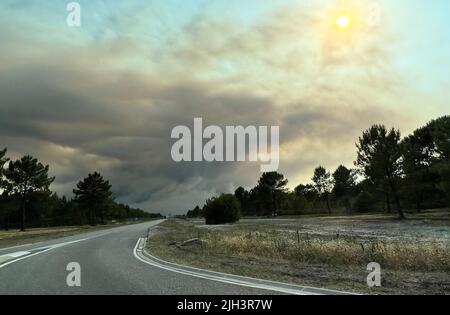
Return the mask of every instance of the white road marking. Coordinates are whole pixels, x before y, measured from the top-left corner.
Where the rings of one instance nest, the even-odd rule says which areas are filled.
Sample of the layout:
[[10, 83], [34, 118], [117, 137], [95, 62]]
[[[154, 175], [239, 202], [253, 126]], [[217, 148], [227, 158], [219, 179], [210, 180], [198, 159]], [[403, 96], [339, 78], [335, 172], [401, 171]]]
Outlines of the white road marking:
[[[12, 249], [29, 246], [35, 246], [42, 243], [44, 243], [47, 241], [38, 241], [40, 242], [24, 244], [10, 247], [2, 248], [0, 248], [0, 252], [4, 252]], [[116, 227], [113, 228], [110, 228], [111, 231], [109, 231], [105, 234], [99, 235], [102, 236], [111, 233], [116, 229], [124, 227], [126, 227], [126, 225], [122, 226]], [[154, 221], [157, 222], [158, 222], [158, 225], [160, 221]], [[88, 232], [91, 233], [96, 233], [94, 232]], [[140, 224], [142, 224], [141, 222]]]
[[54, 248], [48, 248], [48, 249], [40, 251], [36, 253], [25, 256], [23, 256], [19, 258], [13, 260], [0, 265], [0, 269], [1, 269], [9, 265], [22, 260], [27, 259], [34, 256], [47, 252], [53, 249]]
[[27, 243], [29, 244], [24, 244], [10, 247], [4, 248], [0, 248], [0, 252], [6, 251], [17, 248], [28, 246], [35, 245], [31, 243]]
[[[172, 267], [163, 265], [151, 260], [144, 259], [137, 254], [143, 251], [140, 248], [145, 238], [139, 238], [135, 246], [133, 253], [137, 259], [149, 265], [162, 269], [177, 273], [195, 277], [213, 281], [235, 285], [260, 289], [277, 292], [295, 295], [320, 295], [322, 294], [306, 291], [309, 289], [322, 290], [318, 288], [313, 288], [303, 287], [300, 289], [291, 289], [273, 285], [260, 283], [250, 282], [250, 280], [260, 280], [258, 279], [253, 279], [246, 277], [239, 277], [242, 279], [248, 279], [248, 281], [230, 278], [234, 276], [232, 275], [218, 272], [214, 272], [215, 275], [207, 274], [206, 275], [205, 270], [188, 267], [197, 271], [186, 270], [180, 269], [184, 266], [179, 265], [181, 268]], [[327, 290], [323, 289], [324, 293], [330, 292], [345, 294], [353, 294], [351, 293], [334, 291], [332, 290]], [[284, 285], [281, 282], [280, 285]]]
[[21, 251], [19, 252], [11, 253], [6, 255], [0, 256], [1, 257], [8, 256], [14, 258], [18, 258], [22, 256], [24, 256], [32, 253], [28, 252], [29, 251]]
[[0, 265], [7, 262], [18, 258], [24, 256], [31, 254], [31, 252], [25, 251], [22, 251], [18, 252], [11, 253], [4, 255], [0, 255]]
[[135, 247], [134, 252], [134, 256], [139, 260], [149, 265], [162, 269], [181, 274], [195, 277], [208, 280], [229, 284], [260, 289], [273, 291], [297, 295], [302, 295], [302, 292], [294, 292], [289, 290], [285, 290], [277, 288], [270, 288], [266, 286], [256, 285], [256, 284], [240, 282], [236, 281], [232, 281], [225, 279], [197, 273], [169, 267], [161, 265], [152, 261], [142, 259], [137, 253], [137, 249], [142, 239], [139, 239]]
[[[25, 252], [25, 251], [2, 255], [0, 258], [9, 256], [13, 258], [13, 260], [9, 261], [5, 262], [7, 263], [0, 264], [0, 269], [1, 269], [11, 264], [15, 263], [19, 261], [33, 257], [37, 255], [45, 253], [58, 248], [81, 242], [111, 234], [113, 232], [109, 232], [87, 238], [66, 242], [55, 244], [34, 249], [32, 250], [34, 251], [38, 251], [38, 252], [31, 254], [31, 252]], [[13, 256], [16, 255], [16, 257]]]

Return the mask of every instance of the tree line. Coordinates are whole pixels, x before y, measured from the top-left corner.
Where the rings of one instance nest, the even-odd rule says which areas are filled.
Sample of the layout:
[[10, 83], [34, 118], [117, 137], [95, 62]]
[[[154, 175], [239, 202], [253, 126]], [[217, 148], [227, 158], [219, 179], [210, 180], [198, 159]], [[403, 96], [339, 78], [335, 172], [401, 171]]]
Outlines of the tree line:
[[69, 200], [64, 196], [60, 197], [49, 189], [56, 177], [49, 177], [49, 165], [44, 165], [35, 158], [29, 155], [24, 156], [16, 161], [11, 161], [6, 157], [7, 149], [0, 150], [0, 229], [20, 228], [23, 232], [26, 227], [38, 227], [84, 225], [88, 223], [92, 226], [118, 220], [137, 219], [146, 219], [162, 217], [162, 214], [154, 214], [119, 203], [114, 200], [110, 182], [106, 180], [99, 173], [95, 172], [80, 180], [73, 191], [75, 197]]
[[[344, 213], [379, 211], [391, 213], [395, 210], [400, 218], [405, 218], [404, 211], [414, 209], [419, 212], [425, 209], [450, 207], [450, 116], [445, 116], [434, 120], [402, 139], [400, 131], [394, 128], [389, 129], [382, 125], [375, 125], [363, 132], [356, 143], [357, 157], [352, 168], [341, 165], [332, 172], [319, 165], [312, 175], [310, 183], [300, 184], [293, 190], [287, 189], [288, 181], [283, 174], [275, 172], [262, 174], [256, 186], [248, 190], [238, 186], [233, 195], [238, 202], [241, 214], [247, 216], [295, 215], [321, 212], [330, 214], [339, 212]], [[187, 212], [187, 217], [207, 217], [212, 204], [218, 204], [230, 199], [229, 194], [209, 199], [203, 208], [197, 207]]]

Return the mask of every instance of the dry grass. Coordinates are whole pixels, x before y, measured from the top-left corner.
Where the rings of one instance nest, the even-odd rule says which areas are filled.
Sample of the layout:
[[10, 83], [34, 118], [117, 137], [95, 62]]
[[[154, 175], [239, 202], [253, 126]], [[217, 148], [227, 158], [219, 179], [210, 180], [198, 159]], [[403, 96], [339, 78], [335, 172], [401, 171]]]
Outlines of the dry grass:
[[[394, 216], [375, 214], [330, 217], [324, 216], [281, 217], [277, 219], [244, 219], [236, 224], [219, 226], [206, 226], [200, 221], [168, 220], [150, 233], [147, 247], [151, 253], [166, 260], [200, 268], [253, 277], [303, 285], [370, 294], [450, 294], [450, 210], [430, 210], [419, 214], [409, 213], [407, 221], [400, 221]], [[382, 286], [374, 288], [367, 287], [366, 279], [368, 274], [367, 267], [368, 262], [379, 262], [382, 268]], [[181, 246], [182, 242], [192, 238], [199, 238], [205, 241], [201, 246]]]
[[333, 238], [313, 237], [298, 232], [292, 233], [277, 230], [259, 231], [254, 231], [239, 227], [223, 230], [211, 230], [199, 229], [189, 223], [177, 221], [166, 221], [162, 226], [171, 227], [173, 231], [170, 235], [170, 242], [179, 243], [189, 238], [198, 237], [205, 241], [202, 249], [210, 253], [238, 256], [243, 258], [254, 257], [260, 257], [274, 259], [281, 259], [293, 261], [334, 265], [366, 265], [371, 262], [379, 262], [385, 269], [408, 271], [450, 271], [450, 247], [440, 243], [414, 243], [402, 241], [394, 241], [366, 240], [362, 243], [357, 237], [337, 237]]
[[[369, 294], [421, 294], [440, 295], [450, 294], [450, 254], [448, 221], [420, 221], [400, 222], [394, 218], [372, 216], [287, 218], [275, 220], [247, 219], [233, 225], [207, 227], [196, 221], [196, 225], [189, 221], [179, 220], [168, 220], [149, 232], [148, 250], [153, 254], [168, 261], [216, 271], [309, 286]], [[368, 274], [367, 267], [368, 262], [378, 262], [382, 267], [382, 287], [368, 288], [366, 280]], [[202, 245], [181, 246], [182, 242], [193, 238], [199, 238], [205, 241]]]
[[22, 233], [20, 230], [14, 229], [6, 231], [0, 229], [0, 248], [3, 248], [21, 245], [40, 242], [52, 239], [60, 238], [100, 230], [116, 227], [129, 224], [140, 223], [138, 222], [119, 223], [107, 225], [98, 225], [94, 227], [90, 226], [81, 226], [61, 227], [39, 228], [28, 229]]
[[52, 228], [39, 228], [26, 230], [25, 232], [21, 232], [20, 230], [16, 230], [0, 231], [0, 240], [5, 240], [23, 237], [44, 236], [49, 234], [70, 232], [77, 230], [82, 229], [82, 227], [54, 227]]

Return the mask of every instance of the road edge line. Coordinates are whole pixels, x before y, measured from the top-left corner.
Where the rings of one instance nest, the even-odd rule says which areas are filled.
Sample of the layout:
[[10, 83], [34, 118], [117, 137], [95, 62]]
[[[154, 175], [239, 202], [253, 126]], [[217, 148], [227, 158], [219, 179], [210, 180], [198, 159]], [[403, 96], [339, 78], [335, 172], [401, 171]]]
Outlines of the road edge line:
[[[112, 233], [108, 232], [110, 233], [106, 233], [88, 238], [84, 238], [82, 239], [54, 244], [50, 246], [46, 246], [34, 249], [34, 250], [38, 250], [38, 252], [23, 256], [16, 259], [10, 260], [2, 264], [0, 264], [0, 269], [17, 262], [23, 260], [33, 257], [37, 255], [46, 253], [46, 252], [74, 244], [80, 243], [89, 240], [93, 239], [107, 235]], [[8, 255], [9, 254], [5, 254], [4, 256]]]
[[[278, 282], [262, 279], [248, 277], [229, 274], [187, 266], [171, 263], [155, 257], [148, 253], [145, 249], [146, 238], [139, 238], [133, 250], [134, 256], [139, 260], [145, 263], [165, 270], [208, 280], [247, 287], [294, 295], [348, 295], [359, 295], [354, 293], [332, 290], [294, 285], [286, 283]], [[139, 250], [138, 247], [144, 241], [143, 250]], [[280, 286], [291, 286], [291, 288], [284, 288]], [[310, 290], [318, 291], [316, 292], [310, 292]], [[143, 257], [139, 256], [139, 252], [140, 252]], [[260, 283], [250, 282], [255, 281]]]
[[30, 258], [37, 255], [45, 253], [54, 249], [54, 248], [51, 247], [44, 250], [40, 251], [39, 252], [28, 255], [12, 260], [9, 261], [5, 263], [0, 265], [0, 269], [1, 269], [7, 266], [17, 262], [23, 260]]

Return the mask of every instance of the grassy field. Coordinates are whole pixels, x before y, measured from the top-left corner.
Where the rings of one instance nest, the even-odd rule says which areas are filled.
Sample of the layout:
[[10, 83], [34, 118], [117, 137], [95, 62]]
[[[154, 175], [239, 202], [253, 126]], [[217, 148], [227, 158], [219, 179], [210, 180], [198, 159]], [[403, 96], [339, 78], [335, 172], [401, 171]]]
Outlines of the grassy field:
[[[147, 245], [150, 252], [166, 260], [208, 269], [243, 275], [313, 286], [364, 293], [379, 294], [450, 294], [450, 213], [446, 211], [430, 211], [419, 215], [409, 215], [409, 220], [399, 221], [394, 216], [374, 215], [327, 217], [309, 217], [266, 219], [245, 219], [234, 225], [206, 226], [200, 221], [169, 220], [160, 225], [157, 231], [152, 234]], [[382, 288], [369, 288], [366, 283], [368, 273], [366, 269], [368, 262], [378, 262], [382, 267]], [[202, 245], [181, 246], [182, 242], [193, 238], [198, 238], [204, 241]]]
[[10, 230], [8, 231], [0, 230], [0, 249], [3, 248], [16, 246], [44, 241], [64, 237], [95, 231], [116, 227], [129, 224], [139, 223], [144, 221], [138, 222], [122, 223], [106, 225], [98, 225], [94, 227], [90, 226], [55, 227], [47, 228], [42, 228], [28, 229], [24, 232], [17, 230]]

